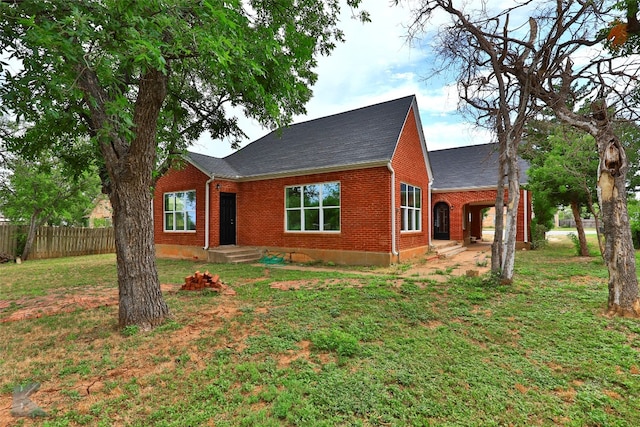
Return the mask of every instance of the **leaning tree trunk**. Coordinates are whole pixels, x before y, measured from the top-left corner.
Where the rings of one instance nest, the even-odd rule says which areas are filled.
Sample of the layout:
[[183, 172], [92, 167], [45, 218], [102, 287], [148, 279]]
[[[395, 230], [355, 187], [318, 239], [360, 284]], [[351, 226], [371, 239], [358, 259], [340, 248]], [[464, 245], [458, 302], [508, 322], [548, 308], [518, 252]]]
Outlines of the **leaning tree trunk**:
[[25, 241], [25, 245], [22, 252], [20, 257], [23, 261], [27, 260], [30, 254], [37, 231], [38, 228], [41, 222], [38, 221], [38, 216], [42, 211], [42, 209], [36, 209], [31, 216], [28, 230], [27, 235]]
[[580, 215], [580, 209], [577, 201], [571, 201], [571, 207], [574, 218], [576, 225], [576, 227], [580, 249], [580, 256], [588, 257], [590, 256], [586, 239], [584, 227], [582, 219]]
[[601, 256], [604, 257], [604, 238], [602, 235], [600, 218], [601, 212], [596, 212], [594, 207], [593, 200], [590, 190], [589, 192], [587, 188], [587, 205], [589, 212], [593, 215], [595, 223], [596, 232], [598, 244]]
[[598, 172], [598, 197], [602, 214], [605, 236], [604, 257], [609, 273], [609, 279], [608, 314], [636, 317], [640, 316], [640, 300], [638, 296], [638, 282], [636, 274], [635, 253], [633, 245], [626, 200], [626, 175], [628, 167], [628, 163], [624, 148], [609, 126], [606, 109], [603, 102], [600, 111], [597, 106], [592, 106], [599, 131], [595, 138], [597, 143], [600, 162]]

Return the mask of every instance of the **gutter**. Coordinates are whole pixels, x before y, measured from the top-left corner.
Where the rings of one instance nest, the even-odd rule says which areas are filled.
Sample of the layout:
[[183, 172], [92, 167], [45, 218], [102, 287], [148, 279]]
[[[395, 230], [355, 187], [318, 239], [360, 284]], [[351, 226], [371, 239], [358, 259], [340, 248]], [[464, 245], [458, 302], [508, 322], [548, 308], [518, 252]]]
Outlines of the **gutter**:
[[210, 184], [214, 181], [215, 177], [213, 174], [210, 179], [206, 181], [205, 186], [205, 237], [203, 250], [208, 250], [209, 248], [210, 221]]
[[[397, 249], [396, 236], [396, 201], [395, 172], [390, 161], [386, 164], [388, 169], [391, 173], [391, 217], [392, 227], [391, 231], [392, 241], [392, 253], [395, 257], [399, 257], [399, 253]], [[399, 259], [396, 260], [399, 261]]]

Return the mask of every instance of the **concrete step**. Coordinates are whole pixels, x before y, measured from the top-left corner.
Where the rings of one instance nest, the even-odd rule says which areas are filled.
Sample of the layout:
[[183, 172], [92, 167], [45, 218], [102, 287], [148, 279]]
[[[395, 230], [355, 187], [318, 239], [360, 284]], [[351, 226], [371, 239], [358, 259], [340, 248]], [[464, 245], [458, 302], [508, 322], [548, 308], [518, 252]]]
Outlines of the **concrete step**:
[[460, 245], [458, 241], [452, 240], [433, 240], [431, 244], [435, 251], [447, 248], [452, 246], [456, 246]]
[[251, 263], [259, 260], [262, 256], [261, 250], [249, 247], [229, 246], [222, 246], [220, 247], [209, 249], [208, 261], [214, 263]]
[[467, 248], [456, 242], [455, 244], [442, 247], [438, 248], [436, 252], [439, 258], [451, 258], [458, 254], [467, 250]]

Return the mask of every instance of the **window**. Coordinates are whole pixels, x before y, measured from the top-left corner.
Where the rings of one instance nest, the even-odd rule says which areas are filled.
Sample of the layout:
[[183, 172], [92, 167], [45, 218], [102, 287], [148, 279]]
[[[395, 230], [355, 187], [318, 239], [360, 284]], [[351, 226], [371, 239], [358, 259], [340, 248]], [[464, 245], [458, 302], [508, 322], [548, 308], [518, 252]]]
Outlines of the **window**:
[[164, 231], [195, 231], [196, 227], [196, 195], [195, 190], [181, 192], [167, 193], [164, 194]]
[[314, 184], [288, 187], [285, 188], [285, 221], [286, 231], [312, 231], [335, 232], [340, 231], [340, 183], [337, 182]]
[[421, 189], [407, 184], [401, 183], [401, 231], [421, 231]]

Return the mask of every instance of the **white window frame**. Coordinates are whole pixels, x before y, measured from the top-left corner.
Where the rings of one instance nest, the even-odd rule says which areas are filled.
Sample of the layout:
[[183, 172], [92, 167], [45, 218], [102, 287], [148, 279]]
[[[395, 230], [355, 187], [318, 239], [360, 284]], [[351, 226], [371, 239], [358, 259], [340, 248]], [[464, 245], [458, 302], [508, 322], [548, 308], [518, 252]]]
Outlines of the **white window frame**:
[[[163, 194], [163, 228], [164, 232], [172, 233], [176, 232], [183, 233], [195, 233], [197, 228], [196, 215], [197, 210], [196, 189], [191, 190], [186, 190], [171, 192], [167, 192]], [[178, 194], [183, 194], [183, 209], [176, 209], [175, 197], [176, 198]], [[184, 217], [184, 228], [180, 229], [177, 228], [177, 217], [176, 213], [181, 213]], [[167, 210], [167, 196], [174, 196], [174, 208], [171, 210]], [[193, 193], [193, 209], [187, 209], [188, 205], [186, 202], [189, 193]], [[188, 214], [193, 214], [193, 229], [188, 229], [187, 227], [189, 223], [187, 220]], [[168, 214], [172, 214], [172, 221], [171, 228], [168, 228], [167, 219]]]
[[[422, 232], [422, 207], [423, 203], [422, 198], [423, 191], [420, 187], [401, 182], [401, 189], [400, 193], [401, 197], [401, 232]], [[417, 207], [416, 201], [420, 202]]]
[[[286, 186], [284, 189], [284, 208], [285, 213], [284, 218], [284, 226], [285, 232], [296, 233], [323, 233], [336, 234], [341, 232], [341, 183], [338, 181], [329, 181], [327, 182], [309, 183], [305, 184]], [[325, 185], [337, 185], [339, 194], [337, 205], [323, 205], [324, 196], [323, 191]], [[315, 186], [319, 187], [318, 196], [318, 206], [304, 206], [304, 201], [305, 187], [310, 187]], [[325, 211], [331, 209], [338, 209], [338, 230], [325, 230]], [[318, 210], [318, 229], [309, 229], [305, 223], [305, 211]], [[287, 195], [288, 189], [298, 188], [300, 193], [300, 206], [287, 207], [288, 200]], [[297, 211], [300, 212], [300, 229], [289, 229], [289, 213]]]

